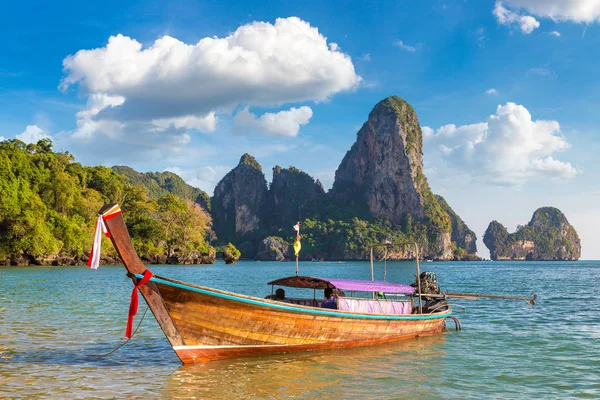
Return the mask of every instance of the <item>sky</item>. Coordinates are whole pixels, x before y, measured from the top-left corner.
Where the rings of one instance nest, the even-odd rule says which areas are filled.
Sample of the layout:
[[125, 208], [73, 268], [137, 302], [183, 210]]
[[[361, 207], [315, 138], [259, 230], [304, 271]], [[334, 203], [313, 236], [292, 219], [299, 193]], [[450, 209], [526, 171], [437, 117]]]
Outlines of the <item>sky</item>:
[[118, 2], [109, 0], [101, 3], [23, 1], [4, 5], [0, 18], [0, 133], [0, 140], [16, 138], [29, 143], [50, 136], [56, 151], [69, 151], [84, 165], [128, 165], [139, 171], [171, 171], [212, 195], [215, 186], [246, 152], [256, 157], [270, 183], [274, 166], [299, 167], [330, 189], [338, 166], [376, 102], [394, 94], [408, 101], [416, 111], [424, 134], [424, 170], [433, 192], [442, 195], [478, 237], [478, 254], [490, 257], [481, 239], [490, 221], [498, 220], [511, 232], [529, 221], [535, 209], [546, 205], [560, 208], [578, 232], [582, 243], [582, 259], [600, 259], [595, 231], [600, 227], [600, 112], [600, 0], [515, 0], [347, 1], [343, 2], [285, 1], [241, 2], [167, 1]]

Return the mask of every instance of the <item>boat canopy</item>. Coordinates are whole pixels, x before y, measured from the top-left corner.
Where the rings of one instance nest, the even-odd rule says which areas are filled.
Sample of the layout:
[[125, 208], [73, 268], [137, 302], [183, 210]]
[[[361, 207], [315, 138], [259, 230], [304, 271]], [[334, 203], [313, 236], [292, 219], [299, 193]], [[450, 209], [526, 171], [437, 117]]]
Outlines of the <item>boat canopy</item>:
[[411, 294], [415, 292], [415, 288], [408, 285], [383, 281], [379, 281], [330, 278], [320, 278], [305, 276], [291, 276], [272, 281], [267, 284], [271, 285], [275, 285], [287, 287], [301, 288], [322, 289], [328, 288], [353, 291], [374, 292], [379, 292], [405, 294]]

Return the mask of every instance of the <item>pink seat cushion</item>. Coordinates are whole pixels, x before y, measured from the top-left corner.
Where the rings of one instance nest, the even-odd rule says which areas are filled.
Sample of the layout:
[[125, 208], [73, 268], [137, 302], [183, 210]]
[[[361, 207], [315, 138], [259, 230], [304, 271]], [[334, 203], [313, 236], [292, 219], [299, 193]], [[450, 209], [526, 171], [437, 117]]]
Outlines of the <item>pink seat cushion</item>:
[[378, 300], [360, 299], [338, 298], [338, 309], [363, 313], [374, 314], [411, 314], [412, 310], [412, 301], [398, 301]]

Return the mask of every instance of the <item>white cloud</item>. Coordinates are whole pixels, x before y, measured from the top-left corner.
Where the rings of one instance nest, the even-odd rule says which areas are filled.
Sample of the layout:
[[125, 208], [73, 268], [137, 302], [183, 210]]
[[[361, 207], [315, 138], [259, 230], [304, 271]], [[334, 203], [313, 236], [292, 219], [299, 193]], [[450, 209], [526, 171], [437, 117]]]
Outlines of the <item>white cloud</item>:
[[206, 133], [215, 132], [218, 119], [215, 115], [215, 112], [211, 112], [203, 117], [198, 117], [191, 115], [181, 117], [157, 119], [152, 121], [153, 124], [157, 126], [156, 131], [163, 131], [169, 128], [169, 127], [193, 129]]
[[427, 126], [423, 126], [422, 129], [422, 134], [424, 139], [426, 139], [432, 137], [435, 133], [435, 131], [431, 128]]
[[371, 57], [370, 53], [366, 53], [364, 54], [360, 57], [359, 58], [360, 60], [365, 61], [371, 61]]
[[493, 13], [497, 20], [500, 24], [509, 26], [514, 25], [518, 25], [521, 31], [526, 34], [530, 34], [534, 30], [540, 26], [540, 24], [534, 17], [527, 15], [520, 15], [508, 9], [503, 6], [501, 1], [496, 1]]
[[414, 46], [406, 45], [402, 40], [398, 40], [398, 41], [394, 43], [394, 45], [404, 50], [411, 52], [415, 52], [417, 49], [418, 48]]
[[[275, 24], [254, 22], [241, 26], [225, 38], [207, 37], [194, 44], [187, 44], [166, 35], [146, 47], [134, 39], [123, 35], [112, 36], [105, 47], [80, 51], [63, 59], [65, 75], [60, 84], [62, 91], [76, 85], [82, 94], [88, 96], [86, 108], [76, 114], [77, 126], [71, 137], [88, 144], [97, 141], [92, 139], [99, 137], [126, 144], [133, 148], [137, 145], [148, 148], [180, 150], [190, 142], [192, 130], [207, 133], [216, 131], [220, 113], [229, 113], [237, 107], [279, 107], [283, 104], [308, 101], [319, 102], [328, 100], [337, 93], [356, 89], [363, 79], [356, 74], [351, 58], [340, 50], [336, 43], [330, 42], [316, 28], [296, 17], [275, 20]], [[309, 107], [302, 107], [246, 119], [256, 130], [273, 135], [296, 136], [300, 124], [306, 124], [313, 114]]]
[[[502, 106], [498, 106], [496, 114], [490, 116], [486, 122], [456, 127], [452, 124], [443, 126], [435, 131], [427, 127], [423, 128], [426, 145], [433, 153], [434, 166], [439, 170], [454, 173], [448, 169], [453, 168], [463, 173], [471, 174], [472, 178], [482, 178], [493, 184], [504, 185], [519, 185], [538, 178], [557, 178], [570, 179], [583, 171], [580, 167], [574, 167], [569, 163], [553, 159], [552, 153], [566, 150], [571, 146], [562, 135], [558, 121], [533, 121], [530, 113], [524, 106], [509, 102]], [[440, 166], [435, 165], [436, 160], [442, 161]]]
[[498, 95], [498, 93], [497, 89], [493, 88], [491, 88], [485, 91], [485, 93], [489, 95]]
[[544, 68], [530, 68], [527, 73], [544, 77], [555, 77], [555, 73], [551, 70], [547, 68], [543, 67]]
[[568, 21], [578, 23], [583, 23], [590, 24], [596, 22], [600, 22], [600, 1], [596, 0], [505, 0], [506, 4], [512, 8], [525, 10], [534, 15], [540, 18], [549, 18], [556, 22]]
[[486, 38], [485, 33], [485, 29], [484, 27], [480, 27], [476, 29], [475, 33], [477, 37], [478, 46], [483, 48], [484, 47], [485, 47]]
[[258, 118], [246, 108], [237, 113], [235, 117], [235, 126], [234, 130], [237, 132], [242, 132], [246, 129], [260, 132], [268, 135], [275, 136], [296, 137], [299, 131], [300, 126], [308, 123], [313, 114], [311, 108], [306, 106], [298, 108], [292, 108], [286, 111], [281, 111], [277, 113], [266, 113]]
[[189, 115], [204, 116], [210, 112], [233, 108], [238, 105], [277, 105], [288, 102], [326, 100], [336, 93], [356, 88], [361, 79], [355, 72], [350, 56], [340, 52], [336, 44], [327, 45], [327, 39], [314, 27], [296, 17], [277, 19], [275, 24], [255, 22], [242, 26], [226, 38], [204, 38], [194, 45], [188, 45], [172, 37], [164, 36], [145, 49], [136, 40], [122, 35], [112, 36], [106, 47], [90, 50], [82, 50], [62, 61], [67, 74], [59, 85], [63, 90], [78, 83], [82, 91], [124, 97], [124, 103], [102, 113], [101, 118], [124, 120], [150, 117], [154, 119], [180, 117]]
[[555, 37], [559, 37], [561, 36], [560, 32], [556, 31], [550, 31], [552, 32], [548, 32], [548, 34]]
[[25, 130], [25, 131], [20, 134], [16, 134], [15, 138], [23, 142], [28, 144], [32, 143], [36, 143], [40, 140], [46, 138], [51, 138], [49, 134], [45, 131], [36, 125], [28, 125]]
[[0, 142], [7, 140], [7, 139], [2, 136], [0, 136]]

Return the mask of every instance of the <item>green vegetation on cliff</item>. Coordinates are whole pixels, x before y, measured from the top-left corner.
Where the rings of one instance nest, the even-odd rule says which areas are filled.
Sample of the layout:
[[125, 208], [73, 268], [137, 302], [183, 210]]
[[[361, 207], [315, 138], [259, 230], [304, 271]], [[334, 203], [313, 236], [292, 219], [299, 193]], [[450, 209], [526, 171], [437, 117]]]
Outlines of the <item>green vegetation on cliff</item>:
[[408, 154], [411, 150], [422, 154], [422, 146], [423, 140], [420, 126], [417, 121], [414, 121], [410, 118], [416, 114], [413, 108], [409, 103], [397, 96], [391, 96], [379, 102], [373, 109], [369, 115], [369, 117], [378, 114], [384, 113], [396, 115], [397, 119], [407, 127], [407, 132], [405, 147], [405, 152]]
[[153, 200], [157, 200], [164, 197], [169, 193], [176, 195], [180, 198], [194, 202], [198, 204], [210, 212], [210, 196], [205, 192], [200, 189], [190, 186], [179, 176], [169, 171], [163, 172], [154, 172], [140, 173], [127, 166], [113, 166], [112, 169], [117, 173], [125, 177], [128, 184], [135, 186], [140, 184], [147, 188], [149, 198]]
[[317, 184], [311, 176], [304, 172], [292, 166], [286, 169], [276, 165], [273, 169], [273, 177], [269, 192], [269, 197], [270, 205], [265, 216], [269, 226], [275, 229], [292, 224], [299, 220], [308, 216], [313, 216], [319, 211], [319, 207], [323, 204], [325, 194], [321, 185]]
[[[46, 138], [35, 144], [26, 144], [18, 140], [0, 141], [0, 239], [0, 263], [25, 265], [32, 264], [82, 264], [86, 261], [92, 241], [97, 212], [105, 203], [118, 202], [121, 206], [133, 241], [141, 257], [149, 259], [161, 256], [183, 256], [192, 251], [202, 253], [209, 252], [209, 246], [204, 237], [211, 224], [210, 216], [197, 205], [171, 194], [156, 200], [149, 197], [147, 189], [141, 185], [133, 186], [125, 182], [125, 178], [111, 169], [102, 166], [88, 167], [75, 162], [69, 153], [56, 153], [52, 151], [52, 142]], [[103, 255], [116, 257], [115, 252], [107, 241], [103, 241]]]
[[442, 196], [437, 195], [435, 196], [443, 210], [449, 215], [452, 226], [452, 232], [451, 239], [455, 246], [455, 258], [461, 259], [464, 258], [473, 258], [465, 256], [465, 254], [474, 254], [477, 252], [476, 243], [476, 236], [474, 232], [468, 228], [466, 224], [454, 210], [453, 210]]
[[254, 169], [258, 170], [258, 171], [262, 172], [262, 168], [255, 158], [247, 153], [246, 153], [244, 154], [243, 154], [240, 160], [239, 164], [243, 165], [247, 165]]
[[222, 248], [223, 258], [226, 264], [233, 264], [237, 262], [241, 256], [241, 252], [231, 243], [228, 243], [227, 245]]

